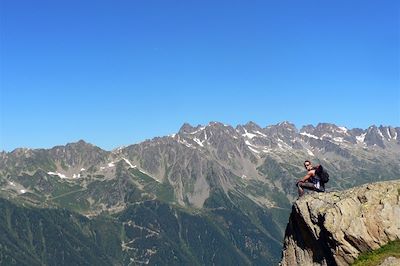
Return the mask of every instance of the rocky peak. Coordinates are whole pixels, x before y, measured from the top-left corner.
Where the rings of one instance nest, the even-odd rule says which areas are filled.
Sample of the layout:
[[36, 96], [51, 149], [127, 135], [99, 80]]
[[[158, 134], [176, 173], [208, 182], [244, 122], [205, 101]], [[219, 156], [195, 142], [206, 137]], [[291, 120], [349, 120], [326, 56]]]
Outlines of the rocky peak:
[[224, 124], [220, 122], [212, 121], [214, 122], [210, 122], [207, 126], [207, 128], [209, 128], [213, 130], [222, 130], [226, 129], [233, 130], [233, 128], [229, 125]]
[[86, 142], [82, 140], [77, 141], [79, 142], [69, 143], [64, 146], [56, 146], [47, 151], [56, 162], [62, 162], [70, 166], [83, 166], [87, 167], [94, 164], [106, 161], [109, 152], [105, 151], [98, 147]]
[[265, 134], [270, 138], [279, 145], [281, 145], [282, 144], [278, 144], [282, 142], [289, 146], [298, 148], [301, 147], [297, 144], [296, 139], [298, 135], [295, 125], [288, 122], [283, 122], [278, 124], [266, 127], [264, 130]]
[[29, 156], [33, 154], [33, 150], [28, 148], [17, 148], [13, 150], [10, 154], [11, 156], [19, 158], [17, 157], [25, 157]]
[[278, 124], [278, 126], [282, 128], [285, 128], [289, 130], [292, 130], [296, 131], [297, 130], [294, 124], [289, 122], [290, 121], [285, 121]]
[[92, 152], [105, 152], [100, 148], [84, 141], [85, 140], [80, 140], [77, 142], [68, 143], [64, 146], [56, 146], [49, 150], [51, 154], [70, 153], [76, 153], [87, 152], [85, 153]]
[[81, 139], [82, 140], [80, 140], [76, 142], [66, 144], [66, 147], [72, 147], [70, 148], [77, 147], [82, 147], [80, 148], [85, 147], [93, 147], [95, 146], [91, 144]]
[[313, 133], [315, 129], [316, 128], [312, 125], [307, 125], [303, 126], [300, 130], [300, 132], [309, 133]]
[[397, 131], [399, 131], [399, 128], [396, 128], [398, 129], [388, 126], [384, 126], [380, 125], [378, 129], [381, 133], [383, 137], [386, 141], [396, 140], [398, 139], [397, 136], [398, 135]]
[[192, 132], [195, 131], [195, 128], [188, 123], [184, 123], [181, 127], [178, 133], [178, 134], [182, 135], [183, 134], [187, 134]]
[[397, 140], [397, 144], [400, 144], [400, 127], [396, 127], [395, 129], [394, 127], [394, 132], [393, 132], [394, 134], [393, 139], [396, 140]]
[[297, 129], [294, 124], [287, 122], [283, 122], [278, 124], [266, 127], [265, 130], [268, 134], [273, 135], [279, 134], [281, 135], [285, 135], [289, 134], [292, 135], [296, 133], [297, 133]]
[[220, 142], [223, 138], [227, 139], [231, 139], [233, 136], [237, 135], [237, 131], [231, 126], [223, 124], [219, 122], [210, 122], [206, 127], [207, 134], [210, 136], [210, 139], [219, 140]]
[[389, 140], [391, 137], [390, 131], [389, 127], [387, 127], [380, 125], [379, 128], [378, 128], [382, 135], [384, 139]]
[[377, 126], [373, 125], [374, 126], [370, 126], [367, 130], [365, 138], [365, 143], [369, 146], [378, 146], [382, 148], [385, 148], [384, 141], [383, 143], [384, 137], [381, 131]]
[[241, 132], [244, 132], [244, 129], [246, 129], [246, 131], [250, 132], [254, 132], [259, 131], [257, 132], [262, 132], [263, 130], [259, 125], [251, 121], [249, 122], [244, 125], [240, 125], [236, 128]]
[[345, 127], [336, 126], [336, 125], [328, 123], [319, 123], [316, 127], [309, 125], [305, 126], [300, 130], [300, 134], [307, 137], [316, 139], [325, 140], [338, 144], [345, 143], [350, 144], [348, 143], [357, 144], [357, 137], [360, 138], [363, 131], [360, 132], [357, 130], [348, 129]]
[[349, 131], [350, 135], [355, 136], [359, 136], [363, 134], [364, 132], [365, 134], [365, 130], [364, 130], [360, 128], [354, 128], [350, 130]]
[[339, 129], [339, 127], [334, 124], [330, 123], [318, 123], [316, 127], [316, 130], [329, 131], [335, 131]]
[[241, 140], [241, 137], [237, 130], [236, 130], [231, 126], [218, 122], [210, 122], [207, 126], [198, 125], [196, 128], [186, 123], [182, 126], [178, 133], [178, 134], [172, 136], [173, 141], [177, 142], [182, 147], [186, 147], [192, 150], [203, 150], [203, 151], [211, 149], [217, 149], [219, 154], [230, 151], [236, 151], [236, 147], [237, 143]]
[[319, 123], [315, 129], [313, 133], [315, 135], [322, 138], [331, 139], [337, 137], [345, 137], [349, 135], [348, 129], [344, 127], [340, 127], [333, 124], [327, 123]]
[[363, 252], [377, 249], [390, 241], [400, 238], [400, 180], [367, 184], [341, 192], [321, 193], [312, 193], [298, 200], [294, 203], [286, 230], [281, 265], [349, 265]]

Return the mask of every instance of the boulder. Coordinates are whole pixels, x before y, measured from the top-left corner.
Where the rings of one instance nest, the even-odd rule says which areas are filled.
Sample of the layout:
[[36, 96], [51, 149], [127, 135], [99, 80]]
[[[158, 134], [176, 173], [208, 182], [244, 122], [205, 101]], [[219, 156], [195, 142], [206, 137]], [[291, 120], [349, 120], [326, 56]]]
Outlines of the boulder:
[[301, 198], [294, 203], [285, 234], [281, 266], [305, 265], [349, 265], [363, 252], [374, 250], [391, 241], [400, 238], [400, 180], [368, 184], [343, 191], [326, 193], [312, 193]]

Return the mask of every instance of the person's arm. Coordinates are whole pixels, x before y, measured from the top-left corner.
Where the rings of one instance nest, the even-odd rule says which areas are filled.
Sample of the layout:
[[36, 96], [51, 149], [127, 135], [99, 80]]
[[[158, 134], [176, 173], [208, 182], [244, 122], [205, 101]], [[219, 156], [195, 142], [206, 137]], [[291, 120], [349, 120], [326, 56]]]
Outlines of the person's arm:
[[307, 175], [303, 177], [303, 178], [298, 181], [300, 182], [305, 182], [316, 174], [313, 173], [316, 171], [312, 170], [310, 171], [308, 171]]

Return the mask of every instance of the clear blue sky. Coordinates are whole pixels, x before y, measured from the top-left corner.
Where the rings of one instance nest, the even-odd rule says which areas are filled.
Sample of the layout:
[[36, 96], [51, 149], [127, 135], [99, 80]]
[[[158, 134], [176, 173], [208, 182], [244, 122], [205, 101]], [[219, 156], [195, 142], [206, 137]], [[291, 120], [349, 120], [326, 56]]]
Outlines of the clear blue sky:
[[185, 121], [194, 125], [217, 121], [235, 126], [252, 120], [262, 127], [287, 120], [298, 126], [328, 122], [351, 128], [357, 127], [366, 128], [372, 124], [400, 126], [400, 6], [399, 1], [350, 1], [346, 0], [316, 1], [260, 1], [148, 0], [112, 1], [34, 0], [1, 0], [0, 5], [1, 24], [0, 107], [0, 150], [10, 151], [17, 147], [46, 148], [83, 139], [108, 150], [123, 145], [133, 144], [149, 138], [175, 133]]

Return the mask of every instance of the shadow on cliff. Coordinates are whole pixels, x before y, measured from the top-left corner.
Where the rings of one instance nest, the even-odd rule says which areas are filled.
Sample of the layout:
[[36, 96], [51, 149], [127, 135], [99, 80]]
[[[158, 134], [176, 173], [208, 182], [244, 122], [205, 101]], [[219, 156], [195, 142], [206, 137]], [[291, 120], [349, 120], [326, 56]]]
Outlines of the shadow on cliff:
[[334, 247], [336, 245], [332, 240], [331, 234], [326, 230], [324, 226], [324, 222], [325, 218], [319, 215], [317, 223], [321, 229], [321, 230], [316, 240], [314, 234], [304, 221], [304, 220], [295, 210], [293, 205], [292, 208], [292, 212], [290, 216], [289, 222], [286, 228], [285, 236], [290, 237], [296, 242], [297, 246], [304, 250], [308, 250], [312, 253], [313, 261], [321, 264], [325, 261], [328, 266], [334, 266], [338, 264], [335, 261], [330, 247]]

